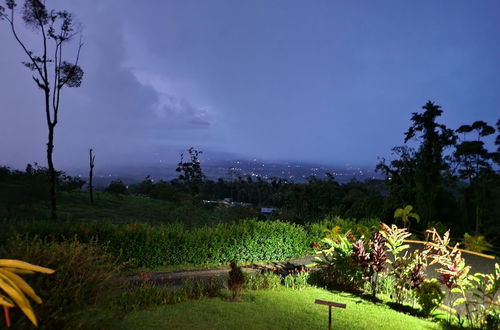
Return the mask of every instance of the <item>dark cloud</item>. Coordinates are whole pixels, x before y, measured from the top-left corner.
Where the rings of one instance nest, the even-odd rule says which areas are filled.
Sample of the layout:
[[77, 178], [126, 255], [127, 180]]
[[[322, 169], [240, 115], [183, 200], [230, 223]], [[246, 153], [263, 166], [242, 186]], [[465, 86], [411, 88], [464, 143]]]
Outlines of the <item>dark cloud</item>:
[[[56, 129], [56, 165], [64, 167], [87, 163], [87, 149], [93, 146], [101, 163], [147, 162], [177, 158], [179, 151], [193, 145], [206, 150], [253, 155], [267, 158], [374, 164], [378, 156], [387, 156], [392, 146], [400, 144], [412, 113], [430, 99], [444, 107], [444, 122], [453, 128], [480, 119], [493, 123], [498, 119], [500, 81], [498, 32], [500, 3], [495, 0], [487, 0], [472, 4], [467, 1], [371, 2], [345, 2], [317, 1], [313, 3], [282, 1], [235, 2], [231, 1], [146, 1], [105, 0], [97, 2], [52, 0], [47, 5], [74, 12], [83, 26], [85, 44], [80, 58], [85, 74], [81, 88], [63, 90], [59, 125]], [[10, 164], [22, 167], [27, 162], [37, 161], [44, 164], [47, 131], [41, 106], [42, 96], [21, 62], [24, 56], [4, 23], [0, 25], [0, 93], [0, 164]], [[21, 36], [33, 45], [39, 45], [39, 39], [29, 30], [22, 30]]]

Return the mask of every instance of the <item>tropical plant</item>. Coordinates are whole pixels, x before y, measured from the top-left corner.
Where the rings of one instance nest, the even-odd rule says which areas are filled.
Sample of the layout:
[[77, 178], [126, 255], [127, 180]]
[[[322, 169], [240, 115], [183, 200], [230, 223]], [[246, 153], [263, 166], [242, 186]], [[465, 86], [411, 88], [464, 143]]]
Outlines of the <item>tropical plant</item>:
[[341, 226], [337, 225], [333, 227], [331, 228], [333, 229], [323, 229], [324, 237], [325, 238], [335, 241], [340, 239], [343, 235]]
[[470, 325], [481, 327], [485, 326], [490, 329], [488, 322], [495, 322], [498, 327], [498, 318], [491, 317], [498, 314], [498, 309], [500, 306], [500, 301], [498, 293], [500, 288], [500, 267], [497, 262], [495, 265], [495, 272], [492, 274], [475, 273], [474, 275], [469, 274], [464, 280], [460, 282], [458, 286], [452, 289], [452, 292], [460, 293], [461, 297], [455, 300], [454, 305], [457, 306], [463, 304], [465, 305], [466, 315]]
[[374, 298], [377, 292], [378, 278], [379, 273], [385, 268], [387, 257], [387, 252], [385, 244], [386, 242], [385, 238], [378, 232], [373, 235], [373, 236], [369, 243], [369, 250], [366, 249], [363, 241], [359, 240], [353, 244], [353, 254], [358, 265], [362, 270], [364, 274], [364, 279], [371, 281], [372, 295]]
[[493, 248], [493, 245], [487, 241], [486, 242], [485, 236], [481, 235], [470, 235], [467, 233], [465, 233], [464, 236], [463, 244], [465, 248], [466, 249], [472, 251], [478, 252], [482, 252], [490, 250]]
[[399, 228], [394, 224], [389, 227], [386, 223], [381, 223], [381, 228], [380, 233], [386, 240], [386, 246], [388, 250], [392, 255], [392, 260], [388, 258], [387, 262], [392, 266], [389, 273], [394, 277], [394, 294], [398, 303], [403, 303], [407, 296], [410, 290], [417, 288], [424, 279], [424, 274], [426, 267], [426, 259], [424, 254], [418, 250], [414, 251], [411, 255], [401, 253], [409, 248], [409, 244], [404, 244], [404, 240], [411, 235], [406, 228]]
[[333, 289], [356, 290], [362, 285], [362, 273], [357, 265], [353, 255], [352, 242], [350, 232], [345, 233], [345, 234], [338, 236], [336, 240], [327, 237], [321, 240], [324, 246], [325, 244], [325, 249], [315, 252], [322, 257], [315, 257], [315, 263], [319, 266], [320, 270], [313, 275], [313, 282], [318, 275], [319, 285], [328, 287]]
[[420, 217], [417, 213], [413, 212], [412, 213], [413, 207], [412, 205], [407, 205], [403, 208], [399, 208], [395, 210], [394, 214], [394, 218], [397, 219], [401, 219], [405, 228], [407, 228], [409, 232], [410, 224], [410, 219], [414, 219], [417, 223], [420, 222]]
[[34, 265], [23, 261], [10, 259], [0, 259], [0, 305], [8, 308], [19, 307], [29, 320], [37, 327], [38, 322], [29, 301], [26, 296], [27, 295], [40, 305], [43, 301], [35, 292], [18, 274], [30, 274], [37, 272], [48, 274], [54, 273], [55, 271], [51, 269]]
[[419, 250], [415, 250], [412, 254], [405, 253], [404, 255], [399, 257], [392, 263], [392, 267], [390, 273], [394, 278], [394, 283], [395, 291], [394, 293], [397, 304], [402, 304], [407, 298], [411, 296], [412, 290], [418, 289], [419, 287], [425, 279], [425, 272], [427, 265], [424, 253], [420, 252]]
[[404, 240], [411, 235], [406, 228], [399, 228], [393, 224], [389, 227], [389, 226], [382, 222], [380, 223], [381, 227], [380, 234], [385, 238], [386, 242], [385, 244], [388, 250], [393, 256], [393, 261], [397, 260], [401, 252], [409, 248], [409, 244], [404, 244]]
[[439, 282], [435, 279], [429, 279], [431, 280], [426, 280], [415, 290], [417, 301], [421, 305], [423, 315], [428, 316], [441, 304], [444, 298], [445, 294], [441, 289]]
[[[441, 237], [434, 227], [426, 231], [425, 255], [431, 260], [429, 267], [437, 263], [440, 267], [435, 270], [440, 274], [439, 281], [447, 287], [449, 291], [449, 300], [451, 300], [451, 293], [454, 288], [459, 288], [463, 292], [468, 285], [468, 281], [467, 276], [471, 267], [465, 264], [465, 260], [461, 257], [461, 253], [458, 249], [458, 243], [451, 247], [450, 246], [450, 229]], [[469, 315], [469, 309], [465, 312]], [[468, 309], [468, 304], [464, 305]]]
[[[81, 324], [84, 311], [95, 307], [99, 304], [103, 304], [120, 292], [125, 286], [123, 279], [118, 276], [121, 268], [116, 262], [116, 258], [108, 253], [105, 246], [98, 245], [96, 241], [86, 244], [80, 243], [74, 239], [57, 241], [35, 237], [28, 239], [18, 237], [10, 239], [0, 246], [0, 258], [11, 255], [13, 259], [24, 260], [31, 263], [43, 265], [58, 271], [50, 276], [33, 276], [29, 283], [39, 296], [44, 297], [43, 304], [37, 307], [37, 319], [42, 327], [48, 329], [77, 328], [95, 328], [94, 326]], [[29, 327], [28, 319], [16, 319], [14, 327], [24, 329]], [[100, 315], [96, 314], [93, 320], [97, 319]]]
[[268, 271], [263, 273], [249, 274], [245, 277], [245, 282], [244, 287], [251, 290], [274, 289], [281, 287], [282, 278], [278, 275], [273, 272]]
[[470, 266], [465, 265], [465, 260], [461, 257], [461, 253], [458, 247], [458, 243], [451, 248], [450, 246], [450, 229], [441, 237], [437, 232], [435, 228], [426, 230], [427, 239], [424, 252], [431, 261], [429, 265], [439, 264], [441, 267], [435, 270], [441, 274], [440, 281], [450, 289], [450, 290], [459, 285], [465, 280], [470, 269]]

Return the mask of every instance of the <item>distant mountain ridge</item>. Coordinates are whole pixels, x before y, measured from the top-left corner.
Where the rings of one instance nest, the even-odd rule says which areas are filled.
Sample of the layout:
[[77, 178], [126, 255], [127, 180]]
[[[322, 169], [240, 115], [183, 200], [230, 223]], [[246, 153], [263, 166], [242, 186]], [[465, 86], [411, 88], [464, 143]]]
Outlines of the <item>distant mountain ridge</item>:
[[[225, 180], [237, 180], [240, 176], [243, 180], [250, 176], [254, 181], [259, 179], [266, 180], [273, 178], [279, 178], [298, 183], [307, 182], [308, 178], [312, 176], [321, 179], [326, 179], [326, 173], [330, 173], [337, 182], [345, 183], [355, 179], [359, 181], [364, 181], [368, 179], [379, 179], [383, 178], [381, 174], [374, 171], [374, 168], [352, 166], [348, 164], [341, 166], [330, 166], [311, 163], [289, 162], [271, 162], [254, 159], [248, 160], [202, 160], [201, 165], [207, 179], [214, 180], [221, 178]], [[175, 170], [177, 164], [165, 163], [158, 164], [100, 168], [96, 165], [94, 177], [97, 186], [107, 186], [111, 181], [119, 179], [128, 184], [132, 184], [143, 181], [148, 175], [154, 180], [164, 180], [168, 181], [177, 178], [179, 174]], [[88, 169], [67, 171], [72, 175], [76, 175], [86, 180]]]

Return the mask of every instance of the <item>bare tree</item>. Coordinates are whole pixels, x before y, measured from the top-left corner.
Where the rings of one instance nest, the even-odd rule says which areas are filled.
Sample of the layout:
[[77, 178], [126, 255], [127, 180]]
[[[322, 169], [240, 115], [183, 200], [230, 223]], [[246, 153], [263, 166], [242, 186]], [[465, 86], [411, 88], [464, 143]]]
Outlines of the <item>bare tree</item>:
[[94, 203], [93, 192], [93, 171], [95, 159], [95, 155], [93, 155], [93, 149], [89, 149], [89, 164], [90, 168], [89, 175], [89, 185], [90, 203], [92, 204]]
[[[57, 175], [53, 161], [54, 139], [54, 131], [58, 121], [60, 99], [60, 93], [63, 87], [80, 87], [84, 72], [78, 64], [80, 53], [82, 46], [80, 28], [74, 23], [72, 14], [66, 11], [46, 10], [45, 1], [35, 0], [25, 0], [20, 12], [25, 25], [35, 33], [39, 32], [41, 44], [41, 50], [37, 51], [30, 49], [20, 36], [16, 28], [15, 19], [18, 13], [16, 0], [5, 0], [5, 7], [0, 5], [0, 20], [6, 20], [15, 39], [27, 56], [27, 61], [22, 62], [33, 74], [32, 78], [36, 84], [43, 92], [45, 116], [48, 128], [47, 159], [50, 179], [51, 219], [57, 219], [56, 194]], [[73, 63], [63, 60], [67, 53], [62, 51], [68, 45], [76, 35], [80, 36]]]

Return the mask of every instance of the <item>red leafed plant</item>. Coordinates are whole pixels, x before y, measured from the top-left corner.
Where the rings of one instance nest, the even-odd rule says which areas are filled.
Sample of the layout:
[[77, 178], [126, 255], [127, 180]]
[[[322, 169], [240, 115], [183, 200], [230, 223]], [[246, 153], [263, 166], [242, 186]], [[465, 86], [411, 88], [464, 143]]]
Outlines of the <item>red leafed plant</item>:
[[378, 274], [383, 270], [384, 270], [387, 258], [386, 239], [377, 231], [369, 242], [369, 250], [368, 252], [363, 241], [359, 240], [353, 244], [353, 254], [357, 263], [363, 270], [365, 279], [371, 281], [372, 295], [374, 298], [377, 292]]

